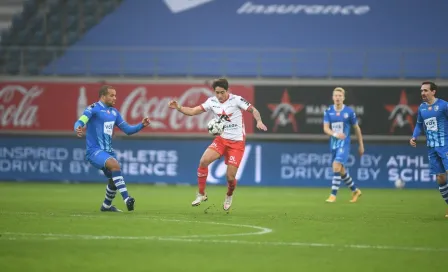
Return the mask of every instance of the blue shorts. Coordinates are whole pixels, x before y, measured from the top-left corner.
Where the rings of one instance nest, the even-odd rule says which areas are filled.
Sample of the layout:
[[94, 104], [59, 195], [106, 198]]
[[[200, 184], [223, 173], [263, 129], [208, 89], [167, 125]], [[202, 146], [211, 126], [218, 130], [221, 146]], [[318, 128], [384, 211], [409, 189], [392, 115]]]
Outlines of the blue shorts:
[[107, 178], [112, 178], [112, 173], [105, 167], [107, 159], [113, 158], [117, 160], [115, 153], [109, 153], [105, 151], [101, 150], [95, 150], [93, 151], [88, 151], [86, 155], [86, 158], [88, 162], [98, 169], [103, 170], [103, 171]]
[[332, 162], [338, 162], [344, 165], [347, 163], [350, 153], [350, 148], [348, 147], [340, 147], [342, 148], [332, 149]]
[[441, 174], [445, 174], [448, 169], [448, 146], [443, 146], [445, 147], [428, 147], [428, 155], [430, 168], [430, 172], [432, 175]]

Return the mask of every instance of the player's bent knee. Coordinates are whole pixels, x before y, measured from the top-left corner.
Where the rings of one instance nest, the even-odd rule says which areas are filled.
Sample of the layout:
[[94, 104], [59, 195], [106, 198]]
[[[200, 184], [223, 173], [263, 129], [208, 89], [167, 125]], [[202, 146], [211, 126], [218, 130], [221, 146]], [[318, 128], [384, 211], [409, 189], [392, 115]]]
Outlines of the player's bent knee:
[[447, 183], [446, 179], [446, 175], [444, 174], [440, 174], [436, 176], [436, 180], [439, 185], [445, 184]]
[[343, 167], [341, 163], [335, 162], [334, 161], [332, 167], [334, 172], [341, 172]]
[[120, 171], [121, 169], [119, 164], [118, 161], [111, 157], [112, 158], [109, 158], [106, 162], [106, 168], [111, 171]]

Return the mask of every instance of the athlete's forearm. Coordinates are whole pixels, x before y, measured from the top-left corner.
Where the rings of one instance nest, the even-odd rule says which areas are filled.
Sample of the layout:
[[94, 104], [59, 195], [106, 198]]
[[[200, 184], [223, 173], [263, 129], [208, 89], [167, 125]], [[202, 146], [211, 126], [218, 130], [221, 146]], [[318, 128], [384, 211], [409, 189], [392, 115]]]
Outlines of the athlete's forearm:
[[136, 125], [129, 125], [128, 123], [124, 122], [118, 126], [126, 135], [130, 135], [134, 134], [138, 132], [143, 129], [143, 125], [144, 124], [140, 123]]
[[361, 128], [357, 125], [354, 130], [355, 130], [355, 134], [358, 140], [359, 146], [363, 146], [363, 138], [361, 130]]
[[89, 119], [86, 115], [83, 115], [75, 122], [74, 127], [75, 132], [78, 127], [83, 127], [87, 123]]
[[179, 106], [177, 110], [185, 115], [189, 116], [193, 116], [193, 108], [183, 106]]
[[185, 115], [190, 116], [198, 115], [199, 114], [204, 112], [204, 110], [200, 107], [202, 106], [197, 106], [193, 108], [189, 107], [187, 107], [179, 105], [177, 109], [177, 110]]
[[252, 114], [254, 118], [257, 122], [261, 122], [262, 121], [260, 113], [255, 107], [252, 106], [251, 105], [247, 111], [251, 113], [252, 113]]
[[261, 116], [258, 110], [254, 108], [252, 114], [254, 118], [257, 122], [261, 122], [262, 121]]
[[335, 136], [335, 132], [334, 132], [328, 127], [324, 127], [324, 133], [330, 136]]
[[417, 139], [420, 135], [423, 128], [423, 123], [419, 123], [417, 122], [413, 132], [412, 138], [413, 138]]

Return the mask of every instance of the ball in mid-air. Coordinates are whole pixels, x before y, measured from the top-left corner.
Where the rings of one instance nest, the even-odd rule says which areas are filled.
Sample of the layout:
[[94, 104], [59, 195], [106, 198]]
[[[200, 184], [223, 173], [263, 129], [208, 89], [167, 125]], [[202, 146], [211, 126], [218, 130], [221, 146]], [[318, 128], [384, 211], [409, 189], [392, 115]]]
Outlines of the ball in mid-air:
[[216, 135], [221, 135], [224, 129], [224, 124], [221, 120], [217, 119], [213, 119], [209, 121], [207, 127], [208, 127], [208, 131], [211, 135], [218, 136]]

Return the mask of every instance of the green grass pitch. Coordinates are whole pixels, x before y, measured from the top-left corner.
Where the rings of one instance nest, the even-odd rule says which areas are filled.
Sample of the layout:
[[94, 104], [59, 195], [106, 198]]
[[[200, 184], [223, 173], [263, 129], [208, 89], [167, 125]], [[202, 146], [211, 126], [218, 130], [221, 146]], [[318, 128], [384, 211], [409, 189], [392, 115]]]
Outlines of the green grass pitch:
[[[448, 219], [444, 218], [446, 207], [436, 187], [432, 190], [385, 190], [363, 189], [363, 195], [357, 204], [349, 203], [349, 190], [341, 187], [337, 203], [324, 203], [330, 189], [300, 188], [269, 188], [237, 187], [231, 212], [226, 214], [222, 208], [226, 187], [208, 186], [209, 200], [198, 207], [190, 207], [197, 188], [191, 187], [169, 187], [128, 184], [129, 192], [137, 199], [135, 212], [111, 213], [100, 213], [99, 209], [105, 193], [105, 184], [70, 184], [12, 183], [2, 182], [0, 188], [0, 271], [65, 271], [133, 271], [233, 271], [363, 271], [446, 271], [447, 241], [445, 236]], [[118, 194], [114, 202], [118, 208], [126, 210], [122, 198]]]

